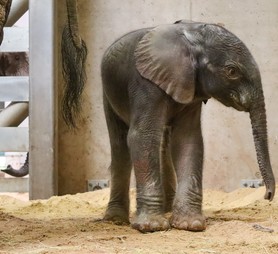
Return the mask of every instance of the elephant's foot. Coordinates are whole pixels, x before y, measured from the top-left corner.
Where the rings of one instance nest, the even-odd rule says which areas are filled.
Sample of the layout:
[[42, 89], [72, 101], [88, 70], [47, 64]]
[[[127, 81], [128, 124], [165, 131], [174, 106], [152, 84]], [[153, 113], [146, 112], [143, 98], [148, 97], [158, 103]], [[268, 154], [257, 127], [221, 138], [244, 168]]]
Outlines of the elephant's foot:
[[120, 207], [108, 207], [108, 208], [105, 213], [103, 220], [106, 221], [111, 221], [115, 223], [116, 224], [120, 225], [129, 224], [129, 213], [124, 208]]
[[173, 212], [173, 214], [170, 220], [170, 223], [172, 227], [183, 230], [194, 231], [202, 231], [206, 229], [206, 223], [205, 218], [203, 215], [199, 214], [187, 214], [185, 215], [177, 214]]
[[143, 233], [159, 231], [164, 231], [170, 229], [170, 225], [167, 219], [161, 215], [153, 215], [142, 213], [140, 215], [136, 216], [132, 223], [132, 226], [133, 228], [138, 230]]

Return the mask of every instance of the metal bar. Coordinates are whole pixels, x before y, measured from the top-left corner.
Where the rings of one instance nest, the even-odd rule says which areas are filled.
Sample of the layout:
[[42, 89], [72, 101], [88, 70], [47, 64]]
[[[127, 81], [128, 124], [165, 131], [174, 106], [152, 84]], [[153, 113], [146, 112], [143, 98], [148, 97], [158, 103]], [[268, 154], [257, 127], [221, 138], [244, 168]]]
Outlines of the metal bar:
[[34, 0], [29, 0], [30, 48], [29, 56], [30, 58], [30, 98], [29, 107], [30, 147], [29, 151], [30, 169], [30, 185], [29, 191], [30, 199], [44, 199], [58, 194], [57, 173], [57, 96], [58, 79], [57, 72], [57, 47], [56, 25], [57, 27], [55, 8], [58, 1], [54, 0], [46, 0], [42, 1]]
[[8, 19], [5, 25], [5, 26], [10, 27], [8, 26], [13, 26], [28, 10], [28, 0], [13, 0], [12, 3], [11, 8]]
[[16, 127], [20, 125], [28, 116], [28, 110], [29, 106], [28, 102], [11, 102], [5, 109], [0, 112], [0, 126], [3, 127]]
[[0, 151], [5, 152], [25, 152], [29, 150], [29, 129], [26, 127], [0, 127], [0, 141], [1, 139], [0, 146]]
[[29, 99], [29, 77], [0, 77], [0, 101], [28, 101]]
[[1, 52], [25, 52], [29, 51], [29, 32], [28, 28], [10, 27], [12, 28], [4, 28], [4, 32], [5, 36], [4, 35], [3, 41], [1, 45]]
[[0, 192], [28, 192], [29, 190], [29, 179], [27, 178], [0, 178]]

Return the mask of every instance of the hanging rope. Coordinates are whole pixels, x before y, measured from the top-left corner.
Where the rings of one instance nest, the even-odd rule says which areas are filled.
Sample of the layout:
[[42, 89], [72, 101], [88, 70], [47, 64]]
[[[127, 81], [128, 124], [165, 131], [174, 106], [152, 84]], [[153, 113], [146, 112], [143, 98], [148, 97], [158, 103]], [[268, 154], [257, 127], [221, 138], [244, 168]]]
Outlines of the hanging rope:
[[87, 48], [85, 43], [82, 39], [79, 34], [77, 12], [77, 5], [76, 0], [66, 0], [67, 8], [68, 24], [64, 28], [62, 36], [61, 51], [62, 49], [62, 59], [63, 75], [65, 83], [64, 95], [62, 101], [62, 110], [63, 118], [68, 126], [75, 128], [77, 128], [76, 119], [80, 117], [81, 109], [81, 97], [84, 87], [86, 80], [85, 64], [87, 56]]

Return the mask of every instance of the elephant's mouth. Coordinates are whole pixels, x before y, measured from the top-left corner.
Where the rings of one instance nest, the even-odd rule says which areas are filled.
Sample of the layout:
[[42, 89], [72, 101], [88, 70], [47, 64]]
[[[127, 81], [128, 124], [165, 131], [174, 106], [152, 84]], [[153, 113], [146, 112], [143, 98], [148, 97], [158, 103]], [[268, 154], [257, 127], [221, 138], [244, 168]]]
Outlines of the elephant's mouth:
[[228, 107], [232, 107], [239, 111], [249, 112], [249, 109], [243, 105], [238, 101], [233, 99], [231, 100], [227, 100], [222, 98], [218, 98], [218, 96], [216, 99], [223, 104]]
[[235, 102], [234, 101], [232, 107], [239, 111], [249, 112], [249, 109], [240, 104], [239, 104]]

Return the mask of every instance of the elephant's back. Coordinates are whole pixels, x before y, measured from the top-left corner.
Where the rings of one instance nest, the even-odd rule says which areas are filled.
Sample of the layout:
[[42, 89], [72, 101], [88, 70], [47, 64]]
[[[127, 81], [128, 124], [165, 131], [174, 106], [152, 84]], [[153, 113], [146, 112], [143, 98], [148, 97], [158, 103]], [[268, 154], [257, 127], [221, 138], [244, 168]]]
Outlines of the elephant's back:
[[115, 41], [105, 52], [102, 61], [102, 70], [105, 70], [107, 68], [112, 68], [112, 67], [116, 68], [121, 66], [123, 67], [130, 66], [131, 63], [133, 59], [130, 58], [132, 58], [134, 54], [133, 53], [137, 45], [140, 40], [149, 29], [145, 27], [145, 29], [136, 30], [124, 35]]
[[101, 71], [103, 87], [103, 91], [106, 98], [117, 114], [128, 122], [129, 108], [129, 100], [128, 87], [130, 83], [131, 85], [133, 78], [134, 80], [136, 70], [134, 56], [134, 52], [137, 45], [140, 40], [146, 33], [150, 29], [146, 28], [147, 29], [142, 29], [131, 32], [123, 36], [114, 42], [105, 52], [102, 60]]

